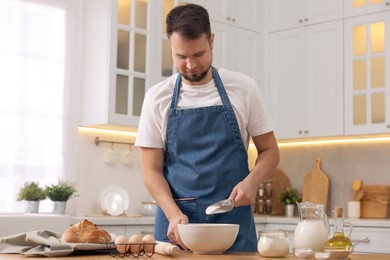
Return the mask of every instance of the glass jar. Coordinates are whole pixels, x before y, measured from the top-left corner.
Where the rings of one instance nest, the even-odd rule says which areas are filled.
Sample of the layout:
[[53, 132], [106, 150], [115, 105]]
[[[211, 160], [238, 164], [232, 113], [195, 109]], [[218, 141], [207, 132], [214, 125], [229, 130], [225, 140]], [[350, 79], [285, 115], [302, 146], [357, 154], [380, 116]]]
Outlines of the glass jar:
[[259, 238], [257, 247], [259, 252], [261, 256], [266, 257], [285, 257], [289, 252], [289, 245], [288, 236], [287, 232], [281, 231], [260, 231], [259, 234]]

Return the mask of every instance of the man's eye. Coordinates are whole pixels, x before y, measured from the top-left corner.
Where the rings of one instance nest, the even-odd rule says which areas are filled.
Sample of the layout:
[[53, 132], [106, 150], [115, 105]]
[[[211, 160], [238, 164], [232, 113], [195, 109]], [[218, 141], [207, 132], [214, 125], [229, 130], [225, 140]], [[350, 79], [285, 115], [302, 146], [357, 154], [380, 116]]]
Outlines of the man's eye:
[[202, 53], [198, 53], [194, 55], [197, 57], [200, 57], [204, 54]]

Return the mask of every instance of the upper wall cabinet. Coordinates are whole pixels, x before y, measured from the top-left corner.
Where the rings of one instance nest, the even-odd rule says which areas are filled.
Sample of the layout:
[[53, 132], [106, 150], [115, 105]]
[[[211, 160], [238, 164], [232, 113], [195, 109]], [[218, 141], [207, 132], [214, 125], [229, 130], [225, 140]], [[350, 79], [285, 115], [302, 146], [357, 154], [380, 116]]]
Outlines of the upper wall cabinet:
[[254, 0], [217, 0], [219, 1], [211, 0], [199, 0], [197, 1], [193, 1], [203, 6], [208, 10], [211, 20], [219, 22], [226, 23], [230, 25], [239, 27], [243, 28], [247, 30], [260, 31], [261, 27], [259, 7], [262, 1]]
[[389, 11], [390, 9], [390, 0], [344, 0], [344, 15], [346, 18], [349, 17], [357, 16], [361, 15], [370, 14], [378, 12]]
[[269, 31], [276, 31], [294, 28], [324, 22], [342, 19], [343, 15], [343, 1], [339, 0], [266, 0], [267, 12], [266, 14], [268, 23], [267, 26]]
[[343, 46], [342, 21], [335, 21], [296, 29], [282, 31], [269, 34], [269, 50], [267, 72], [266, 96], [272, 120], [275, 124], [275, 134], [278, 139], [287, 139], [343, 135], [343, 59], [342, 50]]
[[84, 29], [84, 57], [82, 103], [82, 125], [107, 128], [132, 127], [137, 127], [143, 99], [150, 76], [148, 61], [151, 37], [151, 27], [149, 18], [151, 10], [148, 1], [134, 0], [104, 0], [98, 1], [86, 0], [84, 11], [85, 24]]
[[212, 21], [211, 24], [212, 30], [215, 34], [213, 53], [213, 65], [240, 72], [254, 78], [259, 85], [261, 81], [260, 72], [261, 56], [260, 52], [261, 48], [261, 33], [242, 29], [241, 28], [214, 21]]
[[148, 88], [173, 73], [173, 66], [169, 44], [165, 35], [165, 16], [173, 7], [182, 2], [173, 0], [156, 1], [152, 0], [85, 0], [84, 16], [85, 20], [84, 31], [84, 57], [82, 103], [82, 118], [81, 125], [108, 128], [137, 128], [144, 97]]
[[352, 134], [364, 134], [387, 133], [390, 131], [390, 11], [369, 15], [361, 16], [345, 20], [345, 127], [345, 132], [347, 135]]

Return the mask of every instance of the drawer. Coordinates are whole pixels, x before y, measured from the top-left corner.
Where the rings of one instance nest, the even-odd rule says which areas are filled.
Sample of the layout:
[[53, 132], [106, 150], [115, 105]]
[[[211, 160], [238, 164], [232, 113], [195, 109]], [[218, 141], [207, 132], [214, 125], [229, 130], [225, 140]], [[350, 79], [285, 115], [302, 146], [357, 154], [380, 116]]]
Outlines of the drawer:
[[368, 237], [369, 241], [358, 244], [354, 249], [354, 252], [359, 253], [390, 253], [389, 241], [390, 237], [390, 228], [379, 228], [359, 227], [355, 227], [352, 231], [351, 240], [353, 244]]

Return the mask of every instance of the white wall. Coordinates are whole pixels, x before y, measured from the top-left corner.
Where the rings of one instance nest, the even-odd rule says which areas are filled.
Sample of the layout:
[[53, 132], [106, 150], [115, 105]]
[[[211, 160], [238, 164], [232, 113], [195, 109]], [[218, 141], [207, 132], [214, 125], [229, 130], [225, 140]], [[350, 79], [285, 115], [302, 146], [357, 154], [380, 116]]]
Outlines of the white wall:
[[353, 143], [291, 146], [281, 147], [281, 160], [279, 167], [289, 176], [292, 186], [302, 191], [303, 185], [303, 181], [304, 175], [315, 167], [315, 161], [318, 156], [321, 160], [321, 170], [329, 177], [330, 185], [328, 207], [328, 214], [330, 214], [332, 209], [336, 206], [340, 206], [347, 210], [347, 201], [352, 198], [352, 182], [355, 178], [363, 180], [363, 184], [370, 185], [390, 185], [390, 162], [389, 158], [390, 152], [390, 141], [377, 141], [375, 142]]
[[[351, 184], [354, 179], [362, 179], [364, 184], [371, 185], [377, 184], [390, 185], [390, 162], [389, 158], [390, 150], [390, 141], [377, 142], [326, 144], [320, 144], [285, 146], [280, 146], [281, 158], [279, 167], [289, 176], [292, 186], [300, 190], [303, 186], [303, 178], [306, 173], [315, 167], [315, 161], [316, 157], [321, 157], [321, 169], [330, 178], [330, 192], [328, 214], [333, 207], [338, 206], [346, 208], [347, 202], [352, 196]], [[71, 200], [68, 204], [71, 204], [70, 211], [80, 215], [102, 213], [98, 201], [99, 195], [106, 186], [116, 184], [123, 186], [128, 192], [130, 203], [128, 214], [138, 214], [141, 201], [147, 200], [149, 196], [143, 183], [139, 160], [139, 149], [134, 147], [133, 152], [137, 160], [135, 166], [131, 168], [123, 165], [120, 161], [114, 168], [104, 163], [104, 153], [111, 148], [110, 144], [102, 143], [97, 147], [93, 141], [97, 135], [102, 139], [127, 142], [134, 141], [134, 137], [130, 137], [116, 133], [110, 134], [92, 130], [79, 130], [80, 159], [78, 188], [80, 196]], [[124, 151], [128, 150], [128, 146], [122, 145], [113, 145], [120, 157]], [[249, 164], [253, 164], [252, 155]], [[72, 211], [76, 206], [77, 210]]]
[[120, 158], [115, 166], [107, 165], [104, 161], [104, 156], [107, 151], [111, 149], [111, 144], [107, 143], [101, 143], [96, 147], [94, 140], [97, 135], [103, 140], [111, 140], [123, 142], [134, 142], [134, 138], [119, 132], [113, 134], [91, 129], [80, 128], [79, 133], [79, 147], [80, 151], [79, 166], [79, 180], [77, 186], [79, 197], [68, 202], [76, 208], [74, 211], [78, 216], [94, 214], [101, 214], [102, 212], [98, 199], [103, 190], [110, 185], [119, 185], [126, 189], [128, 194], [130, 203], [127, 214], [137, 214], [142, 201], [146, 201], [149, 195], [144, 186], [143, 183], [139, 160], [139, 150], [136, 146], [132, 148], [132, 154], [136, 159], [135, 165], [131, 167], [123, 164], [121, 160], [123, 153], [130, 150], [129, 145], [114, 144], [114, 150]]

